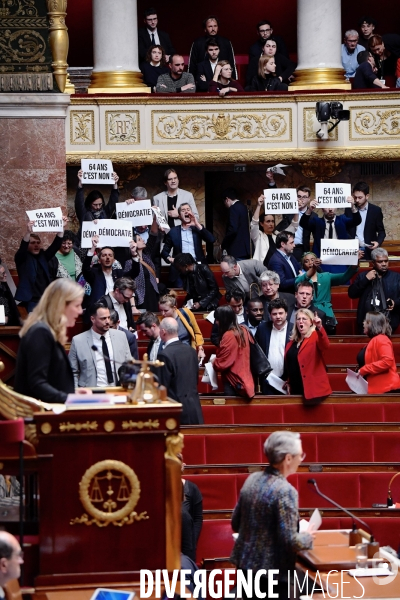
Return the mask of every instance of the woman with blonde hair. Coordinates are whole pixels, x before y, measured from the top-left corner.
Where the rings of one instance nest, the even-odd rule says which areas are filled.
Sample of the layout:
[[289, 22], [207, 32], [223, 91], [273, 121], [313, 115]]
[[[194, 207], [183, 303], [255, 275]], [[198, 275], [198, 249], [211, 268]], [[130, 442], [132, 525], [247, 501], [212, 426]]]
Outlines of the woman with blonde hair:
[[280, 78], [276, 74], [276, 67], [275, 58], [272, 56], [262, 55], [259, 60], [257, 75], [253, 77], [249, 88], [245, 88], [249, 91], [288, 91], [288, 85], [282, 82]]
[[172, 317], [178, 322], [178, 334], [180, 341], [189, 345], [190, 345], [197, 350], [199, 359], [204, 358], [205, 354], [203, 347], [204, 339], [198, 325], [194, 314], [189, 309], [185, 308], [178, 309], [177, 306], [176, 294], [172, 292], [161, 297], [159, 301], [159, 310], [163, 317]]
[[295, 326], [285, 350], [285, 373], [287, 377], [286, 386], [289, 393], [303, 395], [304, 399], [310, 403], [317, 403], [332, 393], [323, 354], [329, 347], [329, 340], [319, 317], [308, 309], [300, 308], [296, 313]]
[[209, 83], [209, 92], [218, 92], [220, 97], [224, 97], [228, 92], [243, 92], [244, 90], [239, 81], [231, 79], [231, 77], [233, 70], [229, 60], [222, 60], [218, 62], [214, 72], [214, 77]]
[[51, 403], [65, 403], [68, 393], [74, 393], [74, 380], [72, 370], [64, 346], [67, 341], [67, 328], [74, 326], [77, 319], [82, 313], [82, 303], [84, 291], [80, 285], [68, 279], [62, 278], [53, 282], [47, 287], [38, 304], [28, 317], [20, 331], [21, 342], [18, 349], [15, 379], [15, 391]]

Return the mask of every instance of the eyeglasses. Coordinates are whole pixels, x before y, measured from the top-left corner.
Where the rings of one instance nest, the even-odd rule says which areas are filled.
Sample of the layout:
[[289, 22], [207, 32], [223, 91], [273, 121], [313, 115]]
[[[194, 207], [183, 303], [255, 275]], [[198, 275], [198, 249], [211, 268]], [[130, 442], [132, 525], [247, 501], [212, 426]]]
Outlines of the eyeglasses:
[[304, 461], [306, 457], [306, 453], [304, 452], [303, 452], [300, 457], [300, 461], [302, 462]]
[[297, 198], [304, 199], [308, 199], [308, 195], [305, 195], [297, 194]]
[[259, 29], [259, 33], [268, 33], [272, 31], [269, 27], [268, 29]]
[[134, 294], [131, 295], [133, 296], [126, 296], [123, 292], [119, 290], [119, 292], [123, 297], [126, 301], [130, 301], [134, 296]]

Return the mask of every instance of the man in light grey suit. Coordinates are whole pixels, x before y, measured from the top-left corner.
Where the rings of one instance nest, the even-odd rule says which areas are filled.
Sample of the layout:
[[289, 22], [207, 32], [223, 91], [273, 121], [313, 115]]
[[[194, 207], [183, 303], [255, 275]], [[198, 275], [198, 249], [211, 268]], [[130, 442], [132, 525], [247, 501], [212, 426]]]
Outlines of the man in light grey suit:
[[232, 256], [227, 255], [222, 258], [220, 265], [223, 280], [226, 290], [232, 293], [239, 291], [246, 294], [246, 299], [253, 298], [257, 298], [258, 294], [256, 285], [253, 294], [250, 286], [253, 284], [258, 284], [260, 275], [265, 271], [265, 267], [261, 261], [253, 259], [238, 261]]
[[110, 329], [110, 312], [108, 308], [98, 302], [90, 306], [91, 329], [73, 337], [69, 354], [69, 359], [74, 375], [75, 387], [106, 387], [120, 384], [117, 373], [121, 363], [132, 360], [126, 334], [122, 331]]
[[164, 174], [164, 182], [167, 188], [167, 190], [156, 195], [153, 199], [154, 205], [159, 207], [163, 215], [168, 222], [170, 228], [181, 225], [177, 208], [182, 204], [189, 204], [192, 212], [197, 220], [199, 220], [199, 214], [192, 193], [179, 188], [179, 180], [176, 171], [170, 167]]

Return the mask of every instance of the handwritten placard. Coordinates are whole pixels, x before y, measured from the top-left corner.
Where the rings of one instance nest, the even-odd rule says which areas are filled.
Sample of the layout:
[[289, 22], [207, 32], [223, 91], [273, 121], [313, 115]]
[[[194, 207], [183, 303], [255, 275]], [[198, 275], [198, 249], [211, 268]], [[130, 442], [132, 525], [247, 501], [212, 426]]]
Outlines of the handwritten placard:
[[116, 203], [116, 209], [117, 219], [122, 220], [131, 221], [135, 227], [138, 226], [148, 225], [152, 224], [153, 218], [153, 213], [150, 200], [143, 200], [141, 201], [135, 201], [134, 203], [128, 204], [126, 202]]
[[91, 184], [108, 184], [106, 185], [114, 184], [114, 180], [112, 176], [113, 171], [112, 160], [86, 159], [81, 159], [81, 170], [83, 171], [82, 178], [82, 183]]
[[92, 248], [92, 238], [96, 235], [100, 236], [99, 237], [98, 247], [110, 246], [111, 247], [129, 247], [129, 244], [132, 239], [132, 223], [128, 221], [119, 221], [112, 219], [100, 219], [96, 224], [91, 221], [83, 221], [82, 226], [82, 233], [81, 248]]
[[347, 197], [351, 196], [351, 184], [343, 183], [315, 183], [315, 197], [318, 203], [316, 208], [342, 208], [349, 207], [352, 205], [347, 201]]
[[321, 239], [321, 260], [323, 264], [338, 265], [357, 265], [358, 259], [359, 241], [356, 239], [350, 240]]
[[278, 189], [264, 189], [265, 203], [265, 214], [290, 214], [297, 213], [298, 211], [297, 192], [295, 188], [282, 188]]
[[58, 232], [63, 231], [64, 227], [62, 216], [62, 211], [60, 207], [55, 208], [48, 208], [26, 211], [29, 220], [36, 222], [32, 229], [33, 232]]

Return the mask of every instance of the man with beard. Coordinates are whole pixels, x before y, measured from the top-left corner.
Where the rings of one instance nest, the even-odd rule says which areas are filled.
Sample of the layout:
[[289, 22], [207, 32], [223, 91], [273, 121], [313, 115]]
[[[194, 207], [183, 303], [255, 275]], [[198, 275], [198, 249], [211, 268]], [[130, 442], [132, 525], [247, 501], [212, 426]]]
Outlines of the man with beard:
[[205, 34], [194, 41], [190, 51], [188, 71], [196, 78], [198, 73], [198, 65], [206, 59], [206, 43], [209, 37], [213, 37], [218, 44], [220, 48], [219, 60], [228, 60], [233, 70], [232, 75], [232, 79], [237, 79], [237, 74], [234, 53], [230, 40], [219, 35], [218, 36], [219, 25], [219, 21], [217, 17], [213, 15], [209, 15], [203, 22], [203, 26]]
[[99, 263], [91, 266], [91, 262], [96, 251], [99, 238], [96, 234], [92, 239], [92, 247], [88, 252], [86, 257], [83, 262], [83, 275], [85, 279], [91, 286], [91, 292], [89, 304], [93, 304], [99, 300], [102, 296], [114, 291], [114, 284], [116, 280], [124, 275], [122, 269], [113, 269], [114, 257], [114, 250], [109, 247], [105, 247], [99, 250]]
[[264, 308], [262, 301], [258, 299], [252, 299], [248, 301], [245, 310], [245, 316], [243, 324], [245, 324], [254, 337], [257, 334], [258, 327], [263, 320]]
[[213, 78], [216, 66], [219, 60], [220, 47], [215, 38], [211, 37], [206, 42], [206, 57], [204, 61], [200, 62], [197, 66], [196, 86], [198, 92], [208, 92], [209, 87], [208, 84]]
[[301, 308], [310, 310], [315, 315], [316, 312], [323, 326], [326, 330], [326, 313], [320, 309], [316, 308], [313, 303], [314, 289], [312, 283], [308, 281], [304, 281], [297, 284], [295, 295], [295, 306], [288, 313], [288, 321], [293, 327], [295, 324], [297, 310]]
[[156, 90], [157, 93], [166, 93], [195, 92], [196, 88], [194, 78], [192, 74], [184, 71], [185, 66], [183, 56], [178, 54], [174, 54], [170, 56], [169, 63], [170, 73], [167, 73], [160, 75], [157, 81]]

